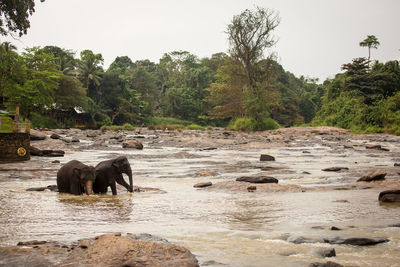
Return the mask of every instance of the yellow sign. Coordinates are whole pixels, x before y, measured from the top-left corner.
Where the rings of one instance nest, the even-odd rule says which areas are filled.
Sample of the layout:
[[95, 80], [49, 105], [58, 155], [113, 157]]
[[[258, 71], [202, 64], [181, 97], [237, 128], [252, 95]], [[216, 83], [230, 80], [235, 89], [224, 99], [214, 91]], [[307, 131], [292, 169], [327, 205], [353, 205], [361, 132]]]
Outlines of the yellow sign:
[[18, 148], [17, 153], [20, 157], [21, 155], [21, 157], [26, 155], [26, 151], [23, 147], [19, 147], [21, 148]]

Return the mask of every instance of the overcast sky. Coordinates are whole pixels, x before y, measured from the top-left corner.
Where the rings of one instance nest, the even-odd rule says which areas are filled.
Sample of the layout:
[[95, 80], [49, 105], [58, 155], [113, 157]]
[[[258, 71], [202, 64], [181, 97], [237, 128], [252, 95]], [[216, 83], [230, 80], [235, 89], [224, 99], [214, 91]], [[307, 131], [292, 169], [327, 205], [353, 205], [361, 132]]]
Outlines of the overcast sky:
[[400, 0], [394, 0], [178, 0], [47, 0], [42, 3], [37, 0], [36, 11], [30, 19], [31, 27], [26, 35], [18, 41], [7, 39], [17, 46], [20, 52], [26, 47], [54, 45], [75, 51], [78, 58], [81, 50], [89, 49], [96, 53], [101, 53], [105, 61], [104, 67], [107, 68], [117, 56], [129, 56], [133, 61], [147, 59], [157, 63], [164, 53], [180, 50], [185, 50], [199, 57], [209, 57], [215, 53], [228, 51], [227, 36], [225, 32], [234, 15], [240, 14], [244, 9], [252, 9], [256, 6], [273, 9], [280, 13], [281, 23], [274, 34], [280, 39], [271, 50], [277, 53], [278, 59], [285, 69], [298, 76], [302, 75], [323, 80], [338, 73], [342, 64], [350, 62], [354, 58], [368, 55], [367, 48], [360, 47], [358, 43], [370, 35], [375, 35], [381, 44], [378, 50], [372, 50], [371, 58], [381, 61], [400, 59]]

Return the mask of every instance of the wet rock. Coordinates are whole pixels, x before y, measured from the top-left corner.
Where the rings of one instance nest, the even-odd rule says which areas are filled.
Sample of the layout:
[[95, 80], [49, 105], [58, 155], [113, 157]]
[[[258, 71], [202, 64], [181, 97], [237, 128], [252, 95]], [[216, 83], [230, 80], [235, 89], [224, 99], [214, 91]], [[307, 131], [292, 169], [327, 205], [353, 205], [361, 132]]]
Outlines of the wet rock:
[[60, 163], [60, 161], [59, 160], [56, 160], [52, 161], [52, 163]]
[[400, 190], [385, 190], [387, 191], [382, 191], [379, 195], [378, 200], [381, 202], [400, 202]]
[[400, 227], [400, 223], [396, 224], [389, 225], [389, 227]]
[[295, 244], [312, 243], [323, 243], [323, 239], [317, 239], [309, 238], [301, 236], [291, 236], [287, 238], [287, 242], [293, 243]]
[[19, 246], [0, 248], [0, 252], [1, 266], [88, 266], [96, 266], [100, 267], [113, 266], [152, 266], [156, 267], [167, 266], [180, 266], [193, 267], [198, 266], [197, 259], [190, 251], [183, 247], [166, 242], [144, 241], [136, 240], [128, 235], [124, 236], [120, 234], [106, 234], [97, 237], [80, 241], [78, 245], [70, 247], [58, 244], [42, 241], [20, 242]]
[[329, 261], [325, 263], [312, 263], [308, 266], [311, 267], [343, 267], [343, 265], [330, 261]]
[[81, 141], [77, 138], [76, 137], [72, 137], [71, 143], [72, 142], [73, 143], [77, 143]]
[[247, 189], [248, 192], [252, 192], [256, 191], [257, 187], [255, 186], [248, 186]]
[[46, 187], [39, 187], [29, 188], [25, 190], [28, 191], [39, 191], [37, 192], [48, 190], [57, 192], [58, 190], [58, 189], [57, 185], [50, 185]]
[[267, 176], [249, 177], [245, 176], [244, 177], [240, 177], [235, 180], [238, 181], [243, 182], [258, 183], [278, 183], [278, 179], [277, 179], [273, 177]]
[[377, 245], [377, 244], [389, 242], [389, 240], [384, 238], [369, 238], [356, 237], [352, 238], [345, 238], [347, 239], [340, 238], [336, 238], [328, 239], [330, 238], [324, 239], [325, 243], [344, 245], [362, 246], [366, 246]]
[[41, 150], [35, 147], [31, 146], [30, 147], [30, 155], [33, 156], [53, 157], [63, 157], [65, 153], [64, 151], [60, 150]]
[[332, 226], [330, 229], [333, 231], [338, 231], [343, 230], [335, 226]]
[[400, 163], [394, 163], [395, 168], [396, 167], [400, 166]]
[[334, 257], [336, 256], [336, 252], [334, 248], [317, 248], [312, 251], [312, 253], [322, 257]]
[[46, 134], [36, 130], [32, 129], [30, 131], [30, 139], [31, 141], [44, 140], [47, 138]]
[[347, 167], [330, 167], [328, 168], [322, 169], [322, 171], [328, 171], [335, 172], [343, 170], [349, 170], [349, 168]]
[[275, 161], [275, 157], [265, 154], [261, 154], [260, 157], [260, 161]]
[[211, 260], [209, 261], [208, 261], [201, 263], [201, 266], [227, 266], [227, 264], [222, 263], [214, 261], [215, 260]]
[[53, 139], [60, 139], [61, 137], [61, 136], [55, 133], [54, 133], [50, 135], [50, 138]]
[[389, 151], [389, 149], [385, 148], [380, 145], [376, 144], [371, 144], [373, 145], [366, 145], [366, 149], [372, 149], [385, 151]]
[[22, 242], [18, 242], [17, 246], [32, 246], [45, 244], [48, 242], [46, 241], [42, 241], [34, 240], [32, 241]]
[[143, 145], [142, 143], [138, 141], [133, 139], [128, 139], [130, 140], [126, 140], [122, 143], [122, 147], [125, 148], [130, 148], [139, 149], [139, 150], [143, 149]]
[[198, 183], [193, 186], [193, 187], [197, 188], [201, 188], [208, 187], [212, 185], [212, 182], [201, 182], [203, 183]]
[[387, 173], [385, 170], [376, 170], [365, 174], [359, 179], [356, 181], [359, 182], [361, 181], [368, 182], [379, 180], [384, 180]]

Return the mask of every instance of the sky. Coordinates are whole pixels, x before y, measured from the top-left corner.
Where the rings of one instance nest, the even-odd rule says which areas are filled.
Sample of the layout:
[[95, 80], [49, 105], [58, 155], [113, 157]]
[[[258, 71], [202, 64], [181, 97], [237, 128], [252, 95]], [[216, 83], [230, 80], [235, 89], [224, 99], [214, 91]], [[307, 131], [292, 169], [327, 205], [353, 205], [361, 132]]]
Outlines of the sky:
[[1, 41], [10, 41], [17, 46], [19, 52], [28, 47], [52, 45], [75, 51], [77, 58], [82, 50], [89, 49], [103, 56], [105, 70], [119, 56], [128, 56], [133, 61], [147, 59], [157, 63], [164, 53], [181, 50], [190, 52], [200, 58], [211, 57], [213, 53], [228, 52], [229, 46], [226, 30], [233, 17], [246, 9], [254, 10], [256, 6], [272, 9], [279, 13], [281, 22], [274, 33], [279, 42], [266, 53], [275, 53], [280, 64], [287, 70], [298, 76], [302, 75], [311, 78], [319, 78], [321, 82], [327, 78], [332, 78], [341, 71], [341, 65], [350, 62], [354, 58], [368, 56], [368, 49], [358, 44], [369, 35], [375, 35], [380, 43], [379, 48], [371, 51], [371, 59], [383, 62], [390, 60], [400, 60], [400, 0], [238, 0], [63, 0], [45, 0], [45, 2], [36, 1], [36, 11], [30, 19], [31, 27], [26, 35], [18, 39], [0, 37]]

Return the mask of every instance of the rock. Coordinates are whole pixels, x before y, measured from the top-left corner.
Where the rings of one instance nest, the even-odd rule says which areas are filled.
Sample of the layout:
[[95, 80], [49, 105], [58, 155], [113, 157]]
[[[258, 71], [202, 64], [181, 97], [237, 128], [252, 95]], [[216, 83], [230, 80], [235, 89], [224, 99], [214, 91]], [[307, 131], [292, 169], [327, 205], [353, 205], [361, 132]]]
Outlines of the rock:
[[385, 151], [389, 151], [389, 149], [385, 148], [384, 149], [381, 145], [375, 144], [371, 144], [373, 145], [366, 145], [366, 149], [372, 149]]
[[55, 133], [51, 134], [50, 138], [53, 139], [60, 139], [61, 137], [61, 136]]
[[47, 189], [46, 187], [36, 187], [34, 188], [29, 188], [25, 190], [27, 191], [43, 191]]
[[18, 242], [17, 246], [32, 246], [45, 244], [48, 242], [46, 241], [40, 241], [34, 240], [32, 241], [22, 242]]
[[260, 157], [260, 161], [275, 161], [275, 158], [272, 156], [265, 154], [261, 154]]
[[156, 267], [167, 266], [177, 266], [192, 267], [199, 266], [196, 258], [190, 251], [183, 247], [166, 242], [146, 241], [136, 240], [128, 235], [124, 236], [120, 234], [105, 234], [91, 239], [80, 240], [79, 244], [70, 247], [54, 243], [42, 241], [20, 242], [19, 246], [0, 248], [0, 252], [1, 266], [96, 266], [100, 267], [119, 266], [152, 266]]
[[357, 182], [363, 181], [367, 182], [379, 180], [384, 180], [387, 173], [385, 170], [377, 170], [364, 174], [359, 180], [358, 178]]
[[389, 225], [389, 227], [400, 227], [400, 223], [396, 224]]
[[333, 262], [329, 261], [325, 263], [312, 263], [308, 266], [311, 267], [343, 267], [343, 265]]
[[64, 151], [60, 150], [41, 150], [35, 147], [31, 146], [30, 147], [30, 155], [32, 156], [36, 156], [53, 157], [63, 157], [65, 153]]
[[72, 138], [68, 137], [63, 137], [65, 138], [60, 138], [60, 140], [64, 141], [66, 143], [71, 143], [72, 142]]
[[50, 163], [60, 163], [60, 161], [59, 160], [55, 160]]
[[256, 191], [257, 187], [255, 186], [248, 186], [247, 189], [248, 192], [252, 192]]
[[60, 150], [42, 150], [43, 156], [46, 157], [63, 157], [65, 153], [64, 151]]
[[202, 188], [207, 187], [212, 185], [212, 182], [201, 182], [203, 183], [198, 183], [193, 186], [193, 187], [198, 188]]
[[80, 140], [78, 138], [74, 137], [73, 136], [71, 142], [76, 143], [80, 142]]
[[400, 163], [394, 163], [395, 168], [396, 167], [400, 166]]
[[45, 191], [47, 189], [51, 191], [55, 191], [56, 193], [58, 190], [58, 189], [57, 185], [50, 185], [46, 187], [39, 187], [29, 188], [25, 190], [28, 191]]
[[384, 238], [367, 238], [353, 237], [355, 238], [351, 238], [341, 239], [343, 238], [324, 239], [325, 243], [344, 245], [363, 246], [369, 246], [378, 244], [383, 243], [389, 242], [389, 240]]
[[287, 238], [287, 241], [291, 243], [297, 244], [310, 243], [321, 243], [324, 241], [321, 239], [314, 239], [301, 236], [291, 236]]
[[332, 226], [331, 229], [333, 231], [338, 231], [343, 230], [335, 226]]
[[381, 202], [400, 202], [400, 190], [385, 190], [387, 191], [382, 191], [379, 195], [378, 200]]
[[138, 141], [133, 139], [128, 139], [130, 140], [126, 140], [122, 143], [122, 147], [125, 148], [130, 148], [139, 149], [139, 150], [143, 149], [143, 145], [142, 143]]
[[312, 251], [314, 255], [315, 254], [323, 257], [334, 257], [336, 256], [336, 252], [334, 248], [318, 248]]
[[46, 134], [43, 133], [39, 131], [32, 129], [30, 131], [30, 140], [32, 141], [41, 140], [45, 140], [47, 138]]
[[276, 178], [268, 176], [249, 177], [246, 176], [242, 177], [240, 177], [235, 180], [238, 181], [243, 182], [258, 183], [278, 183], [278, 181]]
[[343, 170], [349, 170], [349, 168], [347, 167], [330, 167], [328, 168], [322, 169], [322, 171], [330, 171], [335, 172]]
[[227, 266], [226, 264], [214, 261], [215, 260], [212, 260], [204, 262], [200, 265], [203, 266]]

